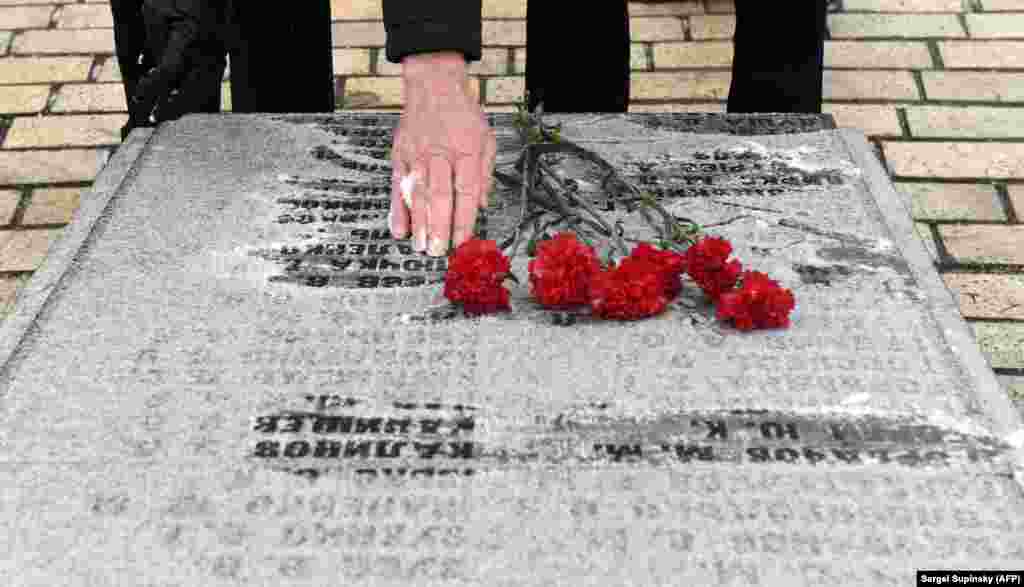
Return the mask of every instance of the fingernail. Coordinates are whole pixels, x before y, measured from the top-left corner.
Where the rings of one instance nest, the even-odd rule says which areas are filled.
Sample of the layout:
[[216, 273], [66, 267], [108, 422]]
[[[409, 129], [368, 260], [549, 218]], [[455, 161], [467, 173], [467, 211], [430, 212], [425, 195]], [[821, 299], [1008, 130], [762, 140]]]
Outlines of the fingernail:
[[439, 239], [430, 238], [429, 254], [436, 257], [445, 255], [447, 251], [447, 246], [445, 242]]
[[425, 230], [421, 229], [416, 231], [413, 246], [414, 250], [418, 252], [424, 252], [426, 245], [426, 237]]

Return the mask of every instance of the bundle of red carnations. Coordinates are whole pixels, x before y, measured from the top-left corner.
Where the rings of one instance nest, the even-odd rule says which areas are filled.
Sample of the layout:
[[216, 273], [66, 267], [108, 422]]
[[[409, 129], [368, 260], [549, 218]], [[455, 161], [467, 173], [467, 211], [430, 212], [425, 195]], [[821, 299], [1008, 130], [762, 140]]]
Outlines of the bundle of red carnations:
[[[681, 276], [686, 272], [716, 306], [717, 319], [730, 321], [740, 330], [787, 327], [795, 302], [792, 292], [760, 272], [743, 270], [739, 260], [728, 260], [733, 246], [723, 238], [703, 237], [683, 253], [658, 249], [643, 241], [616, 266], [605, 270], [591, 246], [579, 241], [572, 232], [561, 232], [554, 238], [538, 243], [535, 258], [528, 263], [531, 294], [545, 308], [561, 311], [589, 305], [591, 315], [604, 319], [637, 320], [662, 313], [682, 290]], [[452, 302], [461, 304], [467, 315], [481, 315], [510, 310], [509, 292], [502, 283], [509, 278], [517, 281], [511, 273], [511, 263], [494, 241], [473, 239], [460, 245], [451, 255], [445, 280], [444, 294]]]
[[[532, 259], [528, 266], [531, 293], [543, 308], [563, 311], [588, 306], [592, 316], [605, 319], [634, 320], [661, 314], [683, 289], [681, 278], [685, 272], [717, 307], [717, 318], [731, 321], [740, 330], [787, 327], [795, 302], [792, 293], [762, 273], [744, 270], [738, 260], [728, 260], [733, 248], [724, 238], [700, 237], [703, 229], [694, 221], [668, 212], [657, 202], [657, 198], [631, 184], [603, 157], [560, 136], [560, 126], [544, 125], [542, 107], [527, 113], [528, 95], [518, 104], [515, 124], [524, 147], [514, 168], [518, 175], [493, 171], [500, 184], [520, 194], [522, 207], [517, 229], [500, 247], [496, 241], [473, 239], [458, 246], [449, 258], [444, 294], [452, 303], [461, 304], [466, 314], [478, 315], [510, 310], [510, 292], [502, 285], [507, 278], [519, 283], [511, 271], [511, 260], [503, 252], [510, 248], [514, 259], [522, 233], [531, 233], [527, 250]], [[660, 249], [647, 242], [625, 237], [620, 219], [613, 226], [588, 203], [589, 196], [582, 196], [557, 174], [542, 156], [560, 153], [597, 165], [602, 175], [601, 189], [631, 212], [637, 211], [657, 233]], [[606, 261], [602, 264], [587, 238], [603, 238], [612, 245]], [[559, 223], [570, 227], [549, 239], [548, 228]], [[639, 243], [631, 252], [625, 242]]]

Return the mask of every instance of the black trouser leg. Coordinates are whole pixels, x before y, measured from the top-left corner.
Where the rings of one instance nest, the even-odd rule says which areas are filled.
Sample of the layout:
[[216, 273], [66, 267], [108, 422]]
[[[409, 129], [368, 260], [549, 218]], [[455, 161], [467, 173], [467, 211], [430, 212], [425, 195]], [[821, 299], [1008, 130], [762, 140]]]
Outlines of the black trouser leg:
[[115, 51], [126, 95], [126, 108], [135, 88], [136, 84], [144, 72], [138, 58], [146, 51], [145, 36], [145, 29], [142, 13], [142, 0], [110, 0], [114, 24]]
[[734, 41], [735, 52], [728, 106], [729, 113], [773, 112], [820, 113], [822, 104], [823, 56], [827, 6], [825, 0], [794, 0], [785, 3], [769, 2], [762, 0], [736, 0], [737, 23]]
[[[116, 56], [121, 74], [126, 102], [126, 109], [130, 111], [131, 107], [130, 101], [135, 92], [138, 81], [145, 72], [156, 65], [151, 53], [146, 45], [146, 32], [142, 12], [142, 0], [110, 0], [113, 19]], [[130, 119], [121, 129], [122, 143], [138, 122]]]
[[239, 38], [230, 52], [232, 112], [333, 112], [335, 108], [330, 0], [307, 0], [289, 3], [286, 9], [277, 3], [258, 0], [236, 0], [232, 5]]
[[626, 0], [600, 0], [584, 3], [561, 0], [527, 0], [527, 51], [526, 88], [530, 95], [529, 108], [531, 112], [542, 99], [545, 112], [573, 113], [580, 112], [627, 112], [629, 99], [630, 49], [629, 24]]

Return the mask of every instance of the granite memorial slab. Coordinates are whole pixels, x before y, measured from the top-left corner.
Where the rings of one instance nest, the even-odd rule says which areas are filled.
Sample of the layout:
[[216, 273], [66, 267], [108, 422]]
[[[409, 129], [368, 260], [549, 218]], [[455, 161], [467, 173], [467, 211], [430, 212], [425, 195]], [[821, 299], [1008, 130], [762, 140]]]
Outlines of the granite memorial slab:
[[[743, 333], [719, 322], [691, 282], [666, 313], [640, 322], [616, 322], [542, 310], [528, 295], [525, 251], [513, 261], [512, 312], [473, 319], [453, 310], [441, 293], [447, 258], [420, 255], [388, 232], [392, 114], [196, 115], [135, 132], [108, 163], [0, 331], [0, 539], [0, 585], [163, 587], [283, 585], [909, 585], [919, 569], [1024, 568], [1024, 430], [914, 231], [910, 214], [862, 134], [835, 128], [828, 116], [643, 115], [549, 115], [565, 136], [601, 154], [667, 208], [731, 240], [746, 267], [766, 272], [794, 292], [797, 302], [790, 329]], [[644, 224], [614, 199], [600, 195], [596, 171], [569, 158], [551, 158], [578, 194], [642, 237]], [[477, 225], [478, 236], [502, 241], [519, 217], [519, 197], [497, 186]], [[498, 170], [510, 171], [519, 148], [509, 115], [491, 115], [499, 143]]]

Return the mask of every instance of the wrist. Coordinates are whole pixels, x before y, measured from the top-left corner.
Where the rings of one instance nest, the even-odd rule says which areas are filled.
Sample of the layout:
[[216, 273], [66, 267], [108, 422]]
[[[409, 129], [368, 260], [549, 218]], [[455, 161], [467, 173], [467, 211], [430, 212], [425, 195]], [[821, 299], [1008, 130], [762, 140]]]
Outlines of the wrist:
[[432, 77], [466, 76], [467, 63], [462, 53], [454, 51], [437, 52], [409, 55], [402, 59], [402, 74], [405, 79], [416, 79]]

